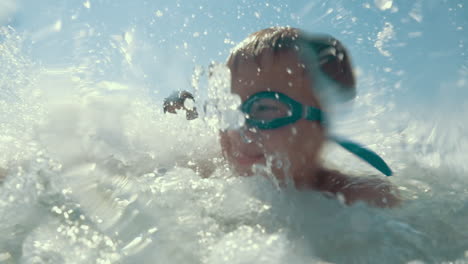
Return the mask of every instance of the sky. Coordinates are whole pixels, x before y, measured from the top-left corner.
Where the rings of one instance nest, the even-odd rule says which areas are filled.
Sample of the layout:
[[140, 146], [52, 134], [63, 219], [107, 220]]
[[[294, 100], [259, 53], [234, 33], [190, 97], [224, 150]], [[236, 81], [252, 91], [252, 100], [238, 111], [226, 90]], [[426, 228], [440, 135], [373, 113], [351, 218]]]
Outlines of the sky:
[[155, 1], [137, 0], [133, 1], [115, 0], [16, 0], [0, 0], [0, 24], [11, 27], [25, 37], [24, 52], [34, 60], [44, 66], [57, 68], [84, 65], [90, 69], [87, 76], [95, 80], [107, 80], [144, 86], [153, 91], [158, 100], [176, 90], [191, 89], [191, 77], [195, 67], [208, 65], [211, 61], [224, 62], [231, 48], [249, 34], [260, 29], [277, 25], [298, 27], [308, 32], [332, 34], [343, 42], [351, 53], [358, 76], [358, 89], [362, 94], [369, 90], [383, 93], [382, 100], [394, 100], [402, 107], [414, 104], [436, 105], [441, 98], [460, 104], [468, 103], [468, 3], [464, 0], [371, 0], [367, 1], [347, 0], [298, 0], [290, 1], [270, 0], [266, 1], [248, 0], [161, 0]]

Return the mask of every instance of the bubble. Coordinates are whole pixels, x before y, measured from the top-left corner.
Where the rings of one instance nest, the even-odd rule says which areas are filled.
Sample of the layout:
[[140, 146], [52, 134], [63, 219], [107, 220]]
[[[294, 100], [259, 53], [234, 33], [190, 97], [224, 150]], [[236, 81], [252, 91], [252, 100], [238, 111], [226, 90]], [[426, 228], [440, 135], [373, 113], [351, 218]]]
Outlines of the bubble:
[[245, 129], [241, 129], [240, 131], [240, 135], [244, 143], [248, 144], [253, 143], [254, 140], [253, 139], [251, 135], [247, 135], [246, 131]]
[[157, 10], [155, 13], [156, 17], [161, 17], [165, 14], [160, 10]]
[[293, 135], [297, 135], [297, 128], [294, 126], [292, 126], [291, 129], [291, 131]]
[[84, 1], [83, 5], [85, 8], [90, 9], [91, 8], [91, 4], [89, 0], [85, 2]]

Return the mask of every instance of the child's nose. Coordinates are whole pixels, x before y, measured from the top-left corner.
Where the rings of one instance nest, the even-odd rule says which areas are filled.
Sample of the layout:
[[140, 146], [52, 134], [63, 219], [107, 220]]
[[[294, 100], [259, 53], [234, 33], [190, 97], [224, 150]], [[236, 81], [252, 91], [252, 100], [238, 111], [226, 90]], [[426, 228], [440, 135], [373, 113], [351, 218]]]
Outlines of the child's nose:
[[245, 126], [238, 130], [239, 137], [243, 144], [254, 144], [260, 146], [258, 147], [262, 147], [265, 139], [263, 134], [262, 131], [256, 128], [252, 127], [247, 127]]

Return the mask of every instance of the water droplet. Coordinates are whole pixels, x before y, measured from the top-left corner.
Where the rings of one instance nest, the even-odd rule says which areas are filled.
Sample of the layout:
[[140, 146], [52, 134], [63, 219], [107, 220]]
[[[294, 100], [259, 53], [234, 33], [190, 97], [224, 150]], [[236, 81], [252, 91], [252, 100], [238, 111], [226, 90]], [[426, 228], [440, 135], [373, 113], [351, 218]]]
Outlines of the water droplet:
[[194, 108], [195, 104], [194, 100], [188, 98], [188, 100], [187, 98], [184, 102], [184, 107], [187, 109], [192, 110]]
[[162, 17], [163, 16], [163, 12], [161, 10], [157, 10], [155, 13], [156, 16], [158, 17]]
[[276, 168], [280, 169], [281, 168], [283, 167], [283, 163], [282, 160], [278, 159], [279, 160], [276, 160], [275, 164]]
[[242, 139], [245, 143], [249, 144], [253, 142], [253, 139], [247, 136], [245, 132], [247, 132], [243, 129], [240, 130], [240, 135]]

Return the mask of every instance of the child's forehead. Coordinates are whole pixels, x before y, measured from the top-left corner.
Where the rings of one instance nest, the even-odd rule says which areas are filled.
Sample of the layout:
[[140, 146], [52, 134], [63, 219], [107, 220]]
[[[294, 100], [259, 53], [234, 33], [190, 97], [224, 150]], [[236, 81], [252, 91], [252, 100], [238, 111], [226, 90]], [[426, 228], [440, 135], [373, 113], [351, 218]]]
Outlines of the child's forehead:
[[244, 75], [247, 73], [251, 73], [252, 69], [258, 72], [277, 72], [275, 71], [291, 73], [294, 72], [297, 74], [303, 75], [307, 73], [306, 65], [296, 52], [292, 51], [274, 51], [270, 49], [267, 49], [257, 55], [252, 55], [246, 56], [241, 54], [237, 56], [236, 61], [231, 67], [234, 76], [237, 75]]
[[244, 100], [254, 93], [262, 91], [276, 91], [284, 93], [296, 100], [309, 105], [316, 105], [316, 99], [312, 91], [313, 81], [309, 75], [307, 70], [303, 63], [295, 52], [283, 52], [275, 54], [271, 51], [252, 57], [246, 57], [240, 58], [235, 68], [231, 66], [233, 86], [233, 92], [237, 93]]

